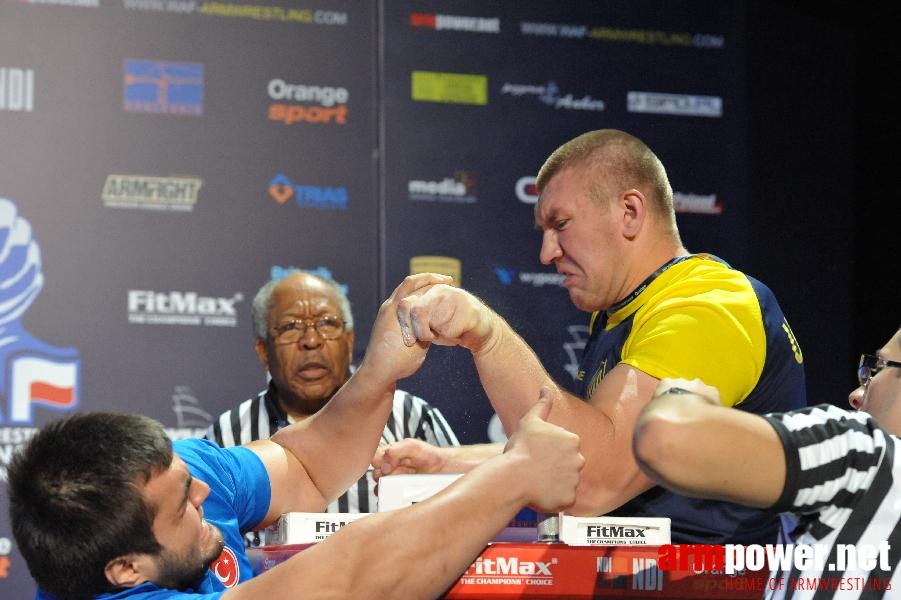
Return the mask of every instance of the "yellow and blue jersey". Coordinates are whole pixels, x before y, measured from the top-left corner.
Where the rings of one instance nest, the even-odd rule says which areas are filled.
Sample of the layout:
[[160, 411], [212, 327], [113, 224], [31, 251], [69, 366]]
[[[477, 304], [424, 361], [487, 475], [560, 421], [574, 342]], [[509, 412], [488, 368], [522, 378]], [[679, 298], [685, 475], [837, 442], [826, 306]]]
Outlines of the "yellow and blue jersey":
[[[612, 308], [592, 315], [590, 334], [577, 377], [577, 393], [587, 401], [601, 380], [616, 365], [623, 362], [659, 380], [666, 377], [698, 378], [719, 389], [722, 404], [757, 414], [792, 410], [806, 405], [803, 359], [799, 346], [773, 293], [765, 285], [710, 255], [700, 254], [675, 258], [644, 282], [633, 294]], [[670, 516], [674, 543], [775, 543], [779, 522], [775, 515], [729, 503], [686, 498], [655, 486], [609, 514], [623, 516]]]

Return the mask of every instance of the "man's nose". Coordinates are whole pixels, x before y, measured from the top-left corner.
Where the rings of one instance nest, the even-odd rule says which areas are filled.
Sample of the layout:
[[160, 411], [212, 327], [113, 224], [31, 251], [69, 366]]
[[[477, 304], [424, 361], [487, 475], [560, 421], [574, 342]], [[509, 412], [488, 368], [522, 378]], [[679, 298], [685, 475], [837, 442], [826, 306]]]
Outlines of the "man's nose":
[[848, 397], [849, 402], [852, 407], [856, 410], [860, 410], [863, 404], [863, 401], [866, 390], [865, 386], [859, 386], [850, 393]]
[[553, 263], [563, 255], [559, 245], [556, 231], [549, 229], [543, 232], [539, 258], [542, 264], [549, 265]]

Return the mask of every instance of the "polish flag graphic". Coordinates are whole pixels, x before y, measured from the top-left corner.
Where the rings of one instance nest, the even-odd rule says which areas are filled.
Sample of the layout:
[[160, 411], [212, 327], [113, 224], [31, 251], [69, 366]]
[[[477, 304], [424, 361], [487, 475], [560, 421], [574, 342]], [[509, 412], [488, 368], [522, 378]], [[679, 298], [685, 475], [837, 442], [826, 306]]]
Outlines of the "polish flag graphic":
[[73, 410], [78, 405], [78, 383], [79, 361], [61, 361], [35, 356], [25, 356], [14, 359], [11, 366], [10, 405], [11, 421], [24, 423], [32, 421], [32, 405], [38, 405], [61, 411]]

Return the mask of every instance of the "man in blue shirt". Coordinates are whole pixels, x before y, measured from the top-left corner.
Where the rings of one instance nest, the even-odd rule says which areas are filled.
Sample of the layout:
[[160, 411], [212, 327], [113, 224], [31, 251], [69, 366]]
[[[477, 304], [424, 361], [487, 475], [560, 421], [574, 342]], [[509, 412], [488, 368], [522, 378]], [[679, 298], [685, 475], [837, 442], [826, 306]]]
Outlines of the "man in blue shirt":
[[184, 599], [393, 598], [433, 598], [443, 593], [525, 504], [547, 512], [563, 509], [573, 502], [582, 464], [578, 437], [546, 422], [552, 401], [544, 391], [502, 453], [433, 497], [409, 508], [371, 515], [356, 522], [255, 578], [244, 550], [243, 533], [270, 525], [286, 512], [320, 511], [367, 468], [390, 411], [396, 381], [413, 373], [423, 361], [428, 344], [404, 345], [396, 317], [397, 302], [425, 286], [448, 281], [441, 275], [409, 276], [383, 304], [376, 319], [367, 353], [358, 370], [325, 407], [309, 418], [278, 431], [271, 438], [224, 450], [206, 439], [170, 441], [159, 423], [141, 416], [106, 413], [82, 413], [44, 427], [10, 462], [8, 482], [11, 518], [16, 541], [40, 589], [38, 599]]

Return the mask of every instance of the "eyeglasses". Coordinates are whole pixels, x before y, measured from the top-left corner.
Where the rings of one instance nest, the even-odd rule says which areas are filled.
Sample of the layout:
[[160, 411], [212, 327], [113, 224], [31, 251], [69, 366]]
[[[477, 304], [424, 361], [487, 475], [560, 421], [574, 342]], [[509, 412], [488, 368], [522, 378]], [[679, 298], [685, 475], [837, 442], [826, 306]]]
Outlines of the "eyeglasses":
[[901, 362], [881, 359], [874, 355], [868, 354], [862, 354], [860, 360], [858, 371], [858, 380], [861, 386], [866, 386], [877, 373], [886, 367], [901, 368]]
[[344, 322], [339, 318], [335, 316], [325, 316], [314, 320], [312, 319], [294, 319], [288, 322], [273, 327], [274, 336], [279, 343], [287, 344], [296, 343], [305, 336], [308, 327], [311, 325], [322, 338], [328, 340], [337, 338], [344, 332]]

